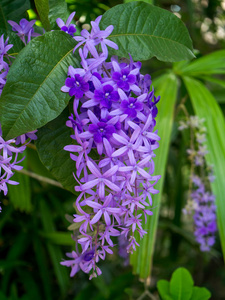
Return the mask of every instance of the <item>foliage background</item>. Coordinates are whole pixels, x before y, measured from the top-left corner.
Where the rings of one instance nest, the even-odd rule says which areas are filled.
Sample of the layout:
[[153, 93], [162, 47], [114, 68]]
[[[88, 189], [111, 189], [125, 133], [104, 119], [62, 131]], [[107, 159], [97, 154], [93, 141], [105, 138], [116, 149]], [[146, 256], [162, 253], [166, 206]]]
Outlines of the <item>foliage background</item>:
[[[89, 281], [86, 275], [80, 273], [74, 278], [69, 278], [69, 270], [59, 264], [67, 251], [71, 251], [73, 245], [70, 235], [66, 229], [70, 224], [65, 218], [65, 214], [73, 215], [74, 211], [73, 205], [74, 195], [54, 185], [48, 183], [40, 176], [38, 180], [23, 174], [16, 174], [21, 185], [10, 187], [9, 199], [0, 195], [0, 200], [3, 204], [3, 210], [0, 220], [0, 299], [66, 299], [76, 300], [88, 298], [93, 299], [136, 299], [144, 289], [143, 283], [139, 281], [138, 276], [132, 274], [132, 268], [123, 266], [123, 260], [116, 254], [110, 257], [102, 264], [103, 276]], [[153, 294], [157, 295], [156, 282], [160, 279], [169, 279], [173, 271], [180, 266], [186, 267], [192, 274], [196, 285], [208, 287], [212, 294], [212, 299], [220, 300], [224, 299], [225, 291], [225, 274], [219, 237], [212, 252], [207, 254], [200, 252], [191, 232], [190, 220], [183, 219], [181, 211], [185, 203], [188, 186], [188, 164], [185, 151], [188, 142], [187, 137], [177, 132], [178, 121], [183, 115], [176, 112], [173, 125], [162, 197], [152, 272], [150, 289]], [[196, 53], [197, 58], [224, 48], [225, 26], [225, 2], [217, 0], [213, 1], [201, 0], [189, 1], [168, 1], [160, 0], [153, 3], [158, 6], [178, 14], [186, 25], [190, 33]], [[70, 12], [76, 10], [76, 19], [80, 28], [104, 12], [122, 1], [98, 1], [82, 0], [78, 1], [66, 0]], [[31, 145], [27, 150], [27, 159], [24, 163], [24, 168], [28, 171], [53, 180], [52, 184], [57, 184], [52, 176], [41, 163], [36, 152], [35, 147]], [[151, 74], [153, 79], [173, 68], [176, 72], [180, 68], [168, 63], [160, 62], [154, 58], [143, 64], [143, 72]], [[25, 13], [27, 8], [32, 8], [36, 12], [35, 3], [31, 1], [13, 0], [1, 0], [0, 4], [11, 3], [8, 17], [16, 21], [14, 11], [18, 8]], [[225, 111], [224, 86], [202, 80], [207, 87], [213, 94], [224, 113]], [[179, 78], [178, 83], [179, 87], [178, 102], [186, 95], [186, 90], [183, 82]], [[191, 113], [192, 107], [188, 98], [186, 104]], [[224, 81], [223, 74], [219, 74], [216, 78]]]

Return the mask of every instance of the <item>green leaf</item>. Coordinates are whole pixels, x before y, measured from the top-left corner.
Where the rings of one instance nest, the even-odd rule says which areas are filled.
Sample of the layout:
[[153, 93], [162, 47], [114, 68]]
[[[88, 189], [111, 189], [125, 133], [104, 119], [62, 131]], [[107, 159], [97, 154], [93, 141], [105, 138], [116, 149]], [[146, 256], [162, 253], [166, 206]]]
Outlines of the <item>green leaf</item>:
[[[145, 2], [149, 4], [154, 4], [154, 0], [142, 0], [140, 1]], [[137, 0], [124, 0], [124, 3], [134, 2]]]
[[100, 25], [103, 30], [109, 25], [113, 25], [114, 29], [109, 38], [119, 46], [119, 50], [109, 50], [114, 54], [119, 56], [128, 57], [129, 52], [134, 60], [147, 60], [154, 56], [161, 61], [173, 62], [183, 60], [189, 60], [195, 57], [192, 51], [192, 42], [185, 26], [180, 19], [170, 12], [143, 2], [132, 2], [124, 4], [118, 5], [104, 13]]
[[158, 194], [153, 195], [153, 215], [148, 217], [145, 225], [143, 221], [143, 229], [148, 232], [140, 242], [140, 246], [131, 256], [131, 262], [134, 272], [144, 279], [150, 276], [152, 268], [152, 262], [157, 229], [160, 206], [161, 199], [164, 179], [166, 166], [172, 128], [174, 110], [177, 94], [178, 85], [176, 76], [172, 74], [166, 74], [158, 79], [157, 82], [153, 82], [156, 94], [162, 96], [157, 106], [159, 111], [156, 121], [156, 129], [158, 129], [158, 134], [161, 138], [159, 144], [159, 148], [155, 150], [156, 157], [154, 158], [155, 168], [155, 175], [161, 175], [161, 178], [156, 185], [156, 189], [160, 190]]
[[7, 272], [5, 272], [3, 277], [1, 281], [1, 291], [6, 292], [10, 281], [11, 275], [12, 272], [15, 271], [15, 267], [19, 266], [23, 263], [20, 261], [18, 261], [21, 256], [26, 252], [29, 246], [30, 240], [28, 236], [27, 232], [20, 232], [16, 237], [15, 241], [14, 239], [13, 247], [11, 247], [7, 254], [7, 256], [5, 259], [6, 266], [11, 263], [13, 262], [10, 267], [7, 268]]
[[183, 75], [194, 76], [204, 75], [213, 74], [225, 74], [225, 58], [224, 60], [225, 54], [225, 50], [219, 50], [221, 51], [216, 51], [212, 53], [197, 59], [189, 64], [184, 65], [179, 68], [175, 69], [179, 73]]
[[69, 15], [69, 10], [68, 12], [67, 3], [66, 4], [65, 0], [49, 0], [49, 19], [51, 26], [52, 29], [59, 29], [58, 24], [57, 26], [56, 20], [57, 18], [61, 18], [65, 23]]
[[[13, 175], [13, 180], [19, 182], [19, 185], [10, 185], [8, 186], [9, 192], [9, 197], [15, 208], [25, 212], [27, 213], [31, 212], [32, 208], [31, 198], [30, 179], [29, 177], [21, 173], [17, 172]], [[27, 161], [25, 158], [24, 161], [19, 165], [22, 165], [26, 170], [27, 168]], [[22, 156], [26, 156], [26, 152], [25, 150]]]
[[34, 0], [36, 8], [40, 18], [42, 24], [45, 30], [48, 31], [50, 30], [50, 23], [48, 18], [49, 8], [49, 0]]
[[192, 295], [191, 300], [206, 300], [210, 299], [211, 295], [211, 294], [206, 288], [200, 287], [195, 287], [194, 286]]
[[36, 300], [40, 300], [41, 299], [40, 288], [38, 287], [38, 283], [33, 277], [32, 279], [31, 273], [22, 269], [18, 269], [17, 271], [19, 275], [20, 279], [20, 281], [25, 289], [26, 291], [27, 296], [28, 294], [28, 299]]
[[40, 235], [45, 238], [50, 242], [57, 245], [69, 245], [74, 246], [74, 242], [71, 237], [71, 234], [66, 232], [49, 232], [51, 233], [40, 232]]
[[6, 139], [13, 138], [24, 133], [37, 129], [58, 116], [61, 113], [68, 103], [70, 96], [66, 93], [61, 92], [61, 88], [65, 83], [66, 78], [69, 65], [80, 66], [78, 59], [74, 56], [72, 52], [76, 42], [67, 34], [61, 31], [53, 31], [34, 39], [20, 52], [10, 69], [7, 78], [7, 82], [3, 90], [0, 100], [0, 121], [2, 125], [2, 129]]
[[173, 300], [187, 300], [191, 299], [192, 291], [194, 283], [190, 274], [185, 268], [178, 268], [172, 275], [172, 277], [170, 283], [170, 293], [172, 297]]
[[184, 81], [191, 99], [195, 114], [199, 116], [199, 118], [204, 118], [205, 120], [204, 126], [207, 128], [207, 139], [206, 144], [209, 152], [206, 156], [207, 164], [214, 164], [214, 173], [216, 177], [215, 181], [211, 184], [213, 193], [214, 193], [216, 198], [217, 214], [217, 221], [223, 253], [224, 258], [225, 260], [225, 207], [224, 203], [225, 187], [224, 182], [225, 150], [225, 140], [224, 136], [225, 130], [225, 122], [223, 114], [213, 95], [209, 92], [203, 84], [197, 80], [188, 77], [184, 77]]
[[38, 237], [34, 237], [33, 242], [33, 246], [35, 254], [35, 258], [38, 266], [38, 272], [40, 275], [41, 280], [42, 282], [45, 295], [45, 297], [44, 299], [48, 300], [52, 300], [51, 291], [51, 279], [49, 269], [47, 266], [47, 258], [45, 254], [44, 249], [40, 240]]
[[26, 12], [29, 8], [30, 10], [30, 1], [28, 0], [1, 0], [0, 3], [0, 28], [9, 29], [11, 29], [11, 27], [7, 22], [7, 20], [12, 20], [18, 23], [22, 18], [26, 16]]
[[[220, 79], [215, 78], [211, 76], [202, 75], [197, 77], [199, 77], [199, 78], [204, 80], [207, 81], [214, 83], [224, 88], [225, 88], [225, 81]], [[224, 91], [223, 92], [224, 94]]]
[[71, 129], [66, 126], [66, 122], [70, 113], [67, 107], [60, 116], [46, 125], [38, 131], [36, 144], [39, 156], [41, 161], [44, 165], [51, 173], [65, 188], [74, 193], [75, 193], [74, 188], [76, 182], [73, 176], [73, 172], [75, 171], [75, 163], [71, 160], [69, 152], [62, 149], [67, 145], [72, 144], [72, 140], [70, 136], [73, 133]]
[[[53, 266], [58, 282], [61, 293], [65, 295], [67, 291], [68, 281], [69, 279], [68, 274], [68, 270], [62, 266], [61, 267], [60, 262], [64, 256], [61, 250], [58, 245], [53, 245], [49, 242], [46, 242], [48, 250]], [[55, 228], [52, 217], [51, 212], [43, 199], [40, 199], [40, 204], [41, 218], [44, 230], [47, 233], [51, 233], [55, 231]]]
[[164, 299], [168, 298], [169, 294], [169, 282], [166, 280], [159, 280], [157, 283], [157, 288], [162, 299], [162, 300], [166, 300]]

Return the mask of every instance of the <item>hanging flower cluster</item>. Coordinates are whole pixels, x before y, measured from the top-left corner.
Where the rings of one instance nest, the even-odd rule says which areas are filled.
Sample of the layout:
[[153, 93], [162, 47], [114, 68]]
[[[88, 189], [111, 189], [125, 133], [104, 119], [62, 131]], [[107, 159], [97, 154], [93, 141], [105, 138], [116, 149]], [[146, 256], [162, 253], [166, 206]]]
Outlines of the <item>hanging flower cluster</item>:
[[101, 16], [91, 23], [92, 27], [90, 34], [86, 29], [81, 31], [81, 36], [75, 36], [74, 39], [79, 42], [76, 46], [74, 52], [79, 46], [79, 53], [81, 60], [81, 68], [68, 67], [68, 76], [61, 90], [74, 97], [73, 113], [66, 124], [74, 130], [72, 137], [74, 144], [66, 146], [65, 150], [71, 152], [70, 156], [76, 165], [76, 172], [74, 176], [78, 183], [74, 190], [81, 193], [76, 200], [77, 214], [74, 214], [74, 222], [80, 224], [79, 235], [74, 237], [76, 244], [76, 251], [66, 254], [70, 259], [60, 263], [71, 268], [70, 276], [74, 276], [80, 269], [87, 273], [92, 272], [90, 278], [100, 275], [101, 271], [97, 265], [100, 259], [105, 259], [106, 252], [112, 254], [112, 248], [114, 244], [112, 238], [120, 236], [128, 240], [126, 250], [132, 253], [138, 245], [135, 236], [136, 231], [142, 237], [147, 232], [142, 229], [142, 216], [153, 215], [147, 207], [152, 204], [151, 194], [159, 193], [154, 187], [161, 176], [153, 176], [154, 171], [153, 152], [158, 146], [159, 135], [154, 130], [157, 111], [156, 105], [159, 99], [154, 96], [154, 90], [150, 91], [151, 77], [140, 73], [141, 63], [132, 61], [131, 55], [129, 60], [120, 60], [114, 56], [109, 59], [107, 46], [118, 50], [118, 46], [107, 38], [113, 30], [113, 25], [109, 26], [104, 30], [98, 29]]
[[201, 251], [209, 251], [211, 247], [215, 242], [215, 232], [217, 231], [215, 197], [210, 190], [210, 182], [213, 182], [215, 178], [213, 174], [213, 170], [212, 166], [206, 166], [205, 156], [208, 152], [205, 144], [206, 138], [206, 129], [203, 124], [205, 119], [200, 119], [196, 116], [191, 116], [186, 122], [181, 122], [180, 130], [190, 128], [192, 137], [191, 148], [187, 150], [187, 152], [192, 163], [191, 184], [192, 187], [189, 200], [183, 212], [186, 214], [193, 214], [193, 218], [195, 226], [195, 230], [194, 233], [197, 241], [200, 245]]
[[[24, 167], [18, 165], [24, 158], [18, 161], [18, 154], [23, 152], [27, 145], [19, 146], [26, 143], [27, 144], [32, 140], [36, 140], [37, 138], [35, 134], [37, 130], [19, 136], [15, 139], [11, 139], [6, 142], [2, 137], [1, 123], [0, 126], [0, 191], [3, 191], [4, 195], [7, 195], [8, 191], [7, 184], [16, 185], [20, 183], [11, 180], [15, 170], [20, 170]], [[10, 60], [11, 56], [7, 53], [13, 46], [13, 44], [8, 44], [9, 37], [4, 42], [4, 35], [2, 35], [0, 39], [0, 97], [4, 87], [6, 83], [6, 78], [10, 67], [12, 63]], [[13, 31], [18, 31], [17, 35], [18, 35], [25, 44], [31, 40], [31, 36], [36, 36], [40, 34], [34, 33], [33, 27], [35, 20], [30, 22], [24, 19], [22, 19], [19, 24], [12, 21], [8, 21], [13, 27]], [[14, 144], [18, 146], [19, 147], [15, 147]], [[0, 206], [0, 212], [2, 210]], [[25, 40], [27, 36], [27, 41]]]
[[6, 82], [6, 78], [8, 73], [9, 68], [9, 64], [4, 60], [9, 59], [9, 57], [10, 57], [7, 52], [13, 47], [13, 44], [8, 44], [8, 42], [9, 38], [6, 38], [5, 42], [4, 40], [4, 35], [3, 33], [0, 39], [0, 97], [2, 92], [4, 85], [5, 87]]
[[13, 170], [21, 170], [22, 168], [23, 167], [17, 165], [24, 159], [18, 161], [18, 153], [22, 153], [25, 150], [26, 146], [16, 147], [12, 146], [16, 141], [13, 139], [6, 141], [2, 138], [2, 131], [0, 126], [0, 191], [4, 191], [3, 192], [5, 196], [8, 192], [7, 184], [9, 184], [16, 185], [20, 183], [10, 180], [14, 173]]

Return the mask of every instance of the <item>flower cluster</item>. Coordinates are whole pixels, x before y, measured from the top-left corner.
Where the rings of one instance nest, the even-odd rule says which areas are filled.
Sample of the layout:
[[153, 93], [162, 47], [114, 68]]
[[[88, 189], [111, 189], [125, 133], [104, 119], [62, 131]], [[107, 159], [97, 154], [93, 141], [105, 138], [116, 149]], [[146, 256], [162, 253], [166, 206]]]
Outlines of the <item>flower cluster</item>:
[[10, 180], [14, 173], [14, 170], [20, 170], [23, 168], [22, 167], [18, 165], [23, 159], [22, 160], [18, 160], [18, 154], [23, 152], [27, 146], [15, 147], [13, 145], [16, 141], [13, 139], [6, 141], [2, 138], [2, 131], [0, 126], [0, 191], [4, 191], [3, 192], [5, 196], [8, 192], [7, 184], [9, 184], [16, 185], [20, 183]]
[[206, 166], [205, 156], [208, 152], [205, 144], [206, 138], [206, 129], [203, 124], [205, 119], [200, 119], [196, 116], [190, 116], [186, 122], [181, 122], [179, 129], [182, 130], [188, 128], [191, 130], [191, 148], [187, 150], [187, 152], [192, 163], [191, 184], [192, 188], [191, 189], [190, 198], [183, 212], [186, 214], [193, 214], [193, 218], [195, 226], [195, 230], [194, 233], [197, 241], [200, 245], [201, 251], [209, 251], [211, 247], [215, 242], [215, 232], [217, 231], [215, 197], [210, 191], [209, 184], [215, 179], [212, 166]]
[[[11, 56], [7, 53], [13, 46], [13, 44], [8, 44], [9, 36], [4, 42], [4, 34], [3, 34], [0, 39], [0, 95], [1, 97], [2, 90], [6, 83], [6, 79], [11, 63], [10, 58]], [[17, 34], [24, 43], [26, 45], [31, 39], [31, 37], [35, 37], [41, 35], [39, 34], [34, 32], [33, 26], [36, 21], [37, 20], [28, 21], [25, 19], [20, 19], [22, 20], [18, 24], [13, 21], [8, 21], [8, 23], [12, 26], [12, 30], [17, 32]]]
[[6, 78], [8, 73], [9, 68], [9, 64], [6, 62], [4, 58], [8, 59], [9, 57], [8, 53], [7, 53], [13, 46], [13, 44], [8, 44], [8, 42], [9, 38], [6, 38], [5, 42], [4, 39], [4, 34], [3, 34], [0, 39], [0, 97], [2, 92], [4, 85], [5, 87], [6, 82]]
[[[1, 123], [0, 126], [0, 192], [3, 191], [4, 195], [7, 195], [8, 191], [8, 187], [7, 186], [8, 184], [15, 185], [19, 184], [18, 182], [10, 180], [14, 173], [15, 170], [20, 170], [24, 167], [18, 165], [25, 157], [19, 160], [18, 157], [19, 153], [24, 153], [22, 152], [26, 149], [26, 145], [32, 140], [34, 140], [38, 138], [35, 134], [37, 130], [24, 134], [20, 136], [15, 139], [12, 139], [5, 141], [2, 136]], [[0, 207], [0, 211], [1, 213], [1, 209]]]
[[71, 268], [71, 276], [75, 275], [80, 269], [87, 273], [92, 272], [90, 278], [100, 275], [101, 271], [97, 265], [100, 259], [105, 259], [106, 252], [112, 254], [113, 241], [114, 237], [122, 236], [127, 242], [126, 252], [133, 252], [138, 244], [135, 237], [136, 232], [142, 237], [147, 232], [142, 229], [142, 216], [153, 215], [147, 207], [152, 204], [151, 194], [159, 193], [154, 187], [161, 176], [153, 176], [154, 170], [154, 151], [158, 146], [159, 135], [154, 130], [157, 111], [156, 105], [159, 99], [154, 96], [154, 90], [150, 91], [151, 77], [140, 73], [141, 62], [133, 62], [132, 58], [121, 60], [114, 56], [109, 59], [107, 47], [118, 48], [115, 43], [107, 39], [114, 27], [110, 26], [103, 30], [99, 28], [101, 16], [91, 23], [92, 27], [90, 34], [87, 30], [81, 30], [81, 36], [73, 37], [78, 43], [74, 50], [83, 45], [79, 50], [81, 61], [81, 68], [68, 67], [68, 76], [61, 90], [74, 97], [73, 113], [66, 124], [74, 130], [72, 137], [74, 143], [63, 148], [67, 151], [71, 152], [70, 157], [75, 162], [76, 168], [75, 178], [78, 184], [74, 189], [81, 193], [76, 200], [76, 208], [77, 214], [74, 214], [74, 222], [80, 224], [79, 234], [74, 237], [76, 244], [76, 251], [66, 254], [70, 259], [60, 263]]

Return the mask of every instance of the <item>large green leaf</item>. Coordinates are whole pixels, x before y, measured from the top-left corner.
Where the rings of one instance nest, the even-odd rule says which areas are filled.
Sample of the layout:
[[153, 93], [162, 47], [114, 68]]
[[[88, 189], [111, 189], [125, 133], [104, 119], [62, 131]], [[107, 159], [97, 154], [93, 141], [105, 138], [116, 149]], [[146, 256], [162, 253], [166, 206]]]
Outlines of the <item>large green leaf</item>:
[[153, 215], [147, 218], [147, 222], [142, 228], [148, 232], [140, 242], [140, 248], [137, 249], [131, 257], [131, 263], [133, 266], [135, 274], [136, 272], [142, 278], [146, 278], [151, 275], [152, 264], [158, 221], [163, 184], [168, 153], [170, 143], [170, 139], [172, 130], [173, 116], [178, 86], [176, 77], [172, 74], [166, 74], [160, 78], [157, 82], [153, 83], [157, 95], [161, 95], [161, 100], [159, 101], [158, 108], [159, 112], [156, 121], [156, 129], [158, 129], [158, 134], [161, 138], [159, 144], [159, 148], [155, 151], [156, 157], [154, 158], [155, 166], [155, 174], [161, 175], [161, 178], [156, 185], [156, 189], [160, 190], [158, 194], [153, 195]]
[[12, 20], [18, 23], [21, 19], [21, 18], [25, 17], [25, 14], [28, 9], [30, 9], [30, 1], [28, 0], [0, 0], [0, 28], [9, 29], [12, 27], [7, 23], [7, 20]]
[[170, 293], [172, 297], [173, 300], [189, 300], [191, 299], [192, 291], [194, 284], [194, 283], [190, 274], [185, 268], [178, 268], [173, 274], [170, 283]]
[[63, 150], [64, 147], [72, 143], [72, 140], [70, 136], [72, 134], [72, 130], [66, 126], [66, 122], [68, 119], [69, 114], [69, 110], [67, 107], [60, 116], [54, 120], [50, 122], [38, 131], [38, 138], [36, 144], [38, 152], [40, 159], [45, 166], [58, 181], [62, 183], [65, 188], [72, 192], [75, 192], [74, 189], [76, 182], [73, 176], [73, 172], [75, 172], [75, 162], [71, 161], [70, 155], [68, 151]]
[[50, 29], [50, 24], [48, 16], [49, 10], [49, 0], [34, 0], [35, 4], [37, 10], [42, 24], [45, 30], [49, 31]]
[[57, 23], [56, 25], [56, 20], [57, 18], [61, 18], [65, 23], [69, 15], [69, 10], [68, 12], [67, 3], [66, 4], [65, 0], [49, 0], [49, 19], [51, 26], [52, 29], [59, 29]]
[[119, 5], [118, 5], [107, 11], [103, 16], [100, 25], [103, 30], [109, 25], [113, 25], [114, 29], [109, 38], [119, 46], [119, 51], [112, 51], [112, 53], [121, 56], [128, 57], [128, 53], [130, 53], [134, 60], [147, 60], [154, 56], [159, 60], [172, 62], [176, 61], [193, 59], [194, 55], [192, 51], [192, 43], [187, 30], [185, 26], [180, 19], [170, 12], [143, 2], [131, 2]]
[[204, 124], [207, 129], [207, 142], [206, 142], [209, 153], [206, 156], [207, 164], [214, 164], [214, 172], [216, 177], [215, 181], [211, 184], [213, 192], [216, 196], [217, 216], [217, 220], [222, 247], [224, 257], [225, 259], [225, 200], [224, 202], [225, 188], [224, 182], [225, 174], [225, 168], [224, 170], [225, 162], [225, 122], [224, 117], [220, 108], [212, 94], [208, 91], [202, 83], [197, 80], [188, 77], [184, 77], [184, 81], [191, 99], [193, 107], [195, 112], [200, 118], [204, 118], [205, 122]]
[[225, 74], [225, 50], [220, 50], [199, 58], [191, 63], [183, 64], [180, 66], [174, 68], [176, 72], [183, 74], [181, 75], [196, 76], [202, 75], [217, 74]]
[[0, 112], [1, 110], [0, 120], [3, 132], [7, 139], [12, 138], [24, 133], [37, 129], [58, 116], [66, 106], [70, 98], [68, 94], [61, 92], [61, 88], [65, 83], [66, 76], [67, 78], [68, 65], [79, 66], [79, 62], [72, 52], [76, 42], [67, 34], [61, 31], [53, 31], [34, 39], [21, 51], [12, 65], [9, 71], [6, 84], [3, 90], [0, 100]]

